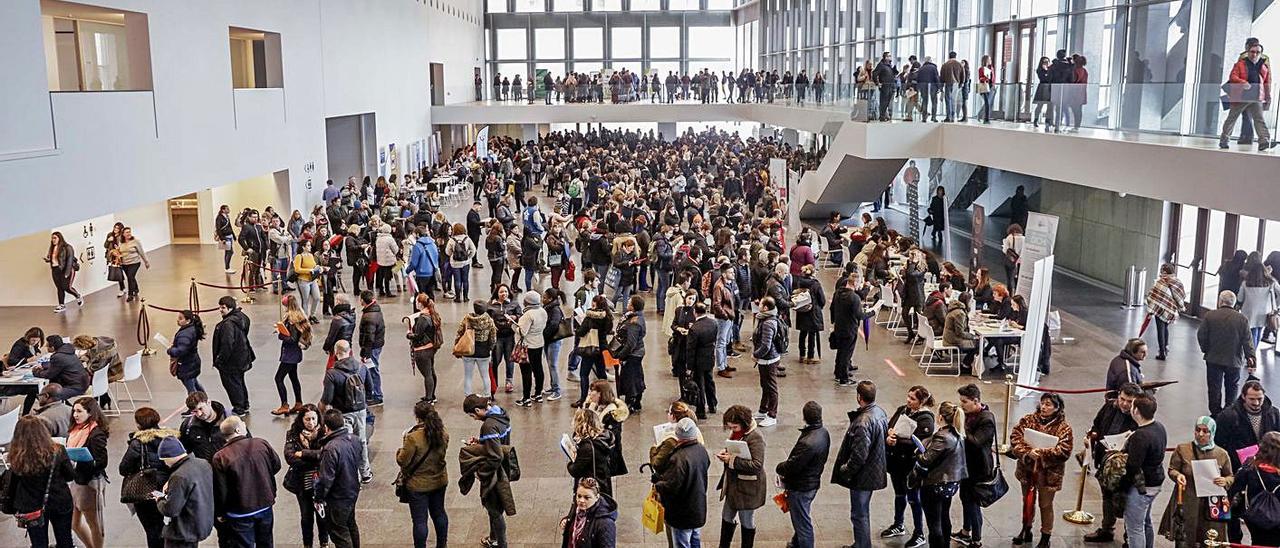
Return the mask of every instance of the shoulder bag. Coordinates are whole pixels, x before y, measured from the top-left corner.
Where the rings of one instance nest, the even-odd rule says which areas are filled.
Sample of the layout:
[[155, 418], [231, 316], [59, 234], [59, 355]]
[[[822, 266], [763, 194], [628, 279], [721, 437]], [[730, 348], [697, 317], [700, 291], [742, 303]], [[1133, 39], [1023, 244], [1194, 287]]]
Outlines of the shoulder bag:
[[999, 455], [995, 455], [996, 460], [991, 479], [981, 482], [974, 482], [972, 488], [976, 496], [977, 501], [981, 507], [989, 507], [1004, 496], [1009, 491], [1009, 486], [1003, 474], [999, 460]]
[[25, 529], [42, 529], [46, 527], [47, 519], [44, 514], [51, 489], [52, 478], [58, 462], [56, 456], [51, 464], [45, 492], [40, 508], [34, 511], [20, 514], [15, 513], [14, 516], [17, 527]]
[[395, 490], [394, 491], [397, 498], [401, 503], [410, 504], [411, 493], [406, 485], [427, 457], [426, 452], [412, 463], [408, 470], [401, 469], [394, 481]]
[[[153, 468], [144, 468], [123, 478], [121, 486], [120, 502], [124, 504], [133, 504], [151, 500], [150, 493], [160, 490], [166, 480], [165, 474], [161, 470]], [[142, 461], [146, 465], [146, 448], [144, 443], [142, 447], [143, 452]]]

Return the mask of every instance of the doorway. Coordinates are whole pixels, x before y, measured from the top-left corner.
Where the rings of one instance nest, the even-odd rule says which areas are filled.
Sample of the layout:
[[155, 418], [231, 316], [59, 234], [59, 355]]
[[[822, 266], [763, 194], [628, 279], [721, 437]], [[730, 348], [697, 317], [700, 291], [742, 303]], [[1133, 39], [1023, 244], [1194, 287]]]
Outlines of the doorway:
[[1036, 20], [1025, 20], [993, 25], [991, 51], [996, 52], [993, 61], [996, 67], [993, 104], [993, 115], [998, 118], [1011, 121], [1029, 121], [1031, 117], [1032, 98], [1036, 82], [1035, 71], [1039, 56], [1036, 46]]
[[440, 106], [444, 105], [445, 94], [443, 64], [441, 63], [430, 63], [430, 68], [431, 105]]
[[176, 244], [196, 244], [201, 243], [199, 202], [196, 192], [167, 200], [171, 233], [171, 243]]
[[376, 140], [376, 115], [372, 113], [326, 118], [326, 138], [328, 176], [339, 185], [345, 184], [347, 177], [354, 177], [358, 180], [367, 175], [373, 175], [377, 173]]

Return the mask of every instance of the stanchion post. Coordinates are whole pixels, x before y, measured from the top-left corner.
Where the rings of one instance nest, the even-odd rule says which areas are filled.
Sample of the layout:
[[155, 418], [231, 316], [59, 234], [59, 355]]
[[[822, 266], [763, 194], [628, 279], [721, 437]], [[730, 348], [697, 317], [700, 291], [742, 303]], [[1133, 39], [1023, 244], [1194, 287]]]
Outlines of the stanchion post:
[[1005, 375], [1006, 394], [1004, 414], [1003, 427], [1003, 441], [999, 447], [1000, 454], [1007, 454], [1011, 451], [1011, 446], [1009, 442], [1010, 430], [1010, 419], [1012, 411], [1012, 405], [1014, 384], [1012, 375]]
[[1210, 529], [1206, 532], [1206, 538], [1203, 544], [1206, 548], [1213, 548], [1229, 546], [1229, 543], [1225, 542], [1220, 542], [1217, 540], [1218, 534], [1216, 530]]
[[[1083, 511], [1082, 507], [1083, 499], [1083, 492], [1088, 474], [1089, 466], [1089, 456], [1088, 451], [1082, 452], [1080, 479], [1075, 509], [1072, 511], [1064, 512], [1063, 519], [1068, 522], [1079, 525], [1086, 525], [1090, 524], [1094, 521], [1094, 517], [1091, 513]], [[1086, 449], [1089, 443], [1086, 439]]]
[[140, 352], [142, 356], [150, 356], [155, 354], [156, 350], [149, 347], [150, 335], [149, 322], [147, 316], [147, 306], [145, 297], [140, 299], [141, 309], [140, 314], [144, 321], [143, 322], [146, 327], [145, 339], [142, 343], [143, 347]]
[[189, 296], [189, 306], [192, 311], [200, 310], [198, 292], [198, 285], [195, 277], [193, 275], [190, 279]]

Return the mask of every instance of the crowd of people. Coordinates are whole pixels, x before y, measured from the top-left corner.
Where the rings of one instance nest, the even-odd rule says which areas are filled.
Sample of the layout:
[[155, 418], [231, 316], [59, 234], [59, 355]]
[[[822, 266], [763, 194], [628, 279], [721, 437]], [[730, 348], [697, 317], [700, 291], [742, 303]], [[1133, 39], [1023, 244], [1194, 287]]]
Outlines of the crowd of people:
[[[187, 411], [178, 430], [163, 428], [158, 412], [140, 407], [119, 467], [122, 503], [130, 505], [151, 546], [194, 546], [213, 534], [229, 545], [271, 544], [278, 482], [297, 499], [303, 545], [359, 546], [361, 522], [355, 507], [375, 474], [368, 441], [384, 401], [381, 372], [388, 332], [379, 301], [399, 298], [413, 304], [404, 335], [424, 387], [396, 456], [395, 495], [410, 508], [414, 546], [447, 545], [448, 449], [458, 446], [459, 493], [476, 493], [489, 523], [484, 546], [504, 547], [540, 535], [569, 547], [614, 546], [619, 498], [644, 499], [647, 492], [618, 492], [613, 477], [649, 473], [648, 507], [663, 507], [661, 525], [674, 547], [698, 546], [708, 521], [709, 471], [715, 460], [723, 469], [719, 545], [755, 545], [757, 512], [769, 502], [770, 470], [779, 477], [792, 528], [791, 547], [808, 548], [817, 544], [811, 503], [828, 481], [849, 491], [852, 547], [871, 546], [870, 509], [875, 492], [892, 487], [894, 518], [879, 537], [908, 536], [905, 547], [983, 546], [983, 511], [1005, 495], [1001, 458], [1014, 459], [1023, 519], [1014, 544], [1031, 544], [1039, 508], [1039, 548], [1049, 546], [1066, 463], [1077, 446], [1062, 397], [1044, 393], [1036, 410], [1015, 422], [1006, 456], [995, 453], [1000, 433], [978, 385], [966, 383], [945, 397], [918, 385], [891, 397], [858, 372], [853, 355], [872, 303], [896, 296], [902, 306], [907, 342], [919, 340], [916, 312], [962, 354], [965, 370], [1002, 346], [979, 348], [967, 322], [980, 312], [1026, 325], [1026, 303], [982, 269], [969, 275], [869, 214], [852, 227], [836, 213], [825, 226], [787, 233], [785, 200], [767, 169], [769, 158], [785, 158], [794, 170], [812, 169], [822, 153], [714, 131], [673, 136], [605, 131], [550, 133], [534, 143], [491, 137], [489, 158], [461, 148], [449, 163], [419, 177], [329, 184], [309, 218], [296, 211], [287, 222], [270, 210], [220, 213], [215, 227], [228, 252], [239, 246], [246, 280], [282, 294], [284, 314], [275, 326], [254, 328], [233, 297], [220, 298], [212, 334], [195, 311], [176, 312], [170, 371], [185, 386]], [[1124, 518], [1129, 546], [1153, 547], [1152, 503], [1167, 482], [1195, 490], [1189, 461], [1218, 458], [1221, 488], [1254, 502], [1280, 482], [1280, 415], [1255, 379], [1226, 389], [1227, 404], [1188, 426], [1196, 439], [1164, 464], [1168, 433], [1156, 417], [1156, 394], [1141, 383], [1145, 343], [1131, 341], [1108, 372], [1108, 389], [1087, 439], [1109, 510], [1093, 540], [1110, 540], [1116, 518]], [[91, 368], [112, 366], [105, 340], [66, 341], [33, 328], [15, 343], [5, 362], [51, 381], [14, 433], [1, 511], [15, 515], [34, 546], [71, 546], [72, 530], [86, 547], [102, 547], [108, 437], [123, 424], [104, 418], [99, 399], [85, 396]], [[519, 408], [554, 405], [568, 393], [574, 419], [562, 444], [575, 491], [557, 530], [507, 532], [506, 518], [517, 513]], [[781, 402], [779, 388], [793, 354], [804, 364], [820, 363], [823, 344], [834, 350], [832, 381], [856, 403], [834, 448], [819, 402]], [[251, 405], [244, 374], [264, 352], [250, 341], [251, 329], [270, 330], [280, 342], [274, 414], [292, 421], [283, 441], [253, 437], [245, 424]], [[623, 423], [652, 404], [653, 363], [668, 365], [680, 399], [662, 402], [664, 434], [639, 466], [622, 459]], [[1211, 528], [1239, 541], [1244, 523], [1255, 545], [1276, 545], [1276, 530], [1241, 504], [1230, 522], [1195, 521], [1182, 540], [1190, 546]], [[438, 174], [471, 187], [473, 202], [457, 220], [443, 210], [438, 189], [422, 183]], [[765, 446], [787, 440], [776, 427], [784, 406], [800, 407], [804, 423], [785, 461], [766, 462]], [[757, 369], [760, 401], [721, 403], [715, 385], [740, 379], [743, 360]], [[442, 347], [463, 363], [463, 392], [451, 394], [437, 378], [435, 360]], [[200, 349], [207, 339], [229, 406], [210, 397], [201, 383]], [[305, 402], [296, 372], [302, 361], [326, 362], [319, 400]], [[462, 438], [447, 433], [440, 415], [451, 406], [480, 424], [475, 436]], [[455, 332], [446, 334], [436, 297], [470, 303]], [[825, 261], [841, 272], [829, 293], [820, 278], [819, 237], [827, 241]], [[726, 448], [709, 451], [702, 432], [714, 424], [730, 433]], [[1238, 322], [1202, 336], [1202, 344], [1236, 341]], [[650, 348], [646, 334], [654, 320], [666, 347]], [[472, 270], [488, 268], [488, 285], [472, 288]], [[963, 517], [957, 528], [949, 516], [958, 494]], [[1245, 355], [1226, 352], [1225, 369]]]
[[[545, 72], [540, 80], [533, 74], [522, 79], [521, 75], [507, 76], [497, 72], [492, 78], [490, 96], [493, 101], [534, 103], [539, 95], [547, 105], [554, 102], [575, 103], [626, 103], [648, 99], [652, 103], [671, 103], [678, 100], [706, 103], [726, 102], [731, 103], [773, 103], [776, 98], [802, 105], [808, 99], [817, 104], [832, 100], [824, 74], [815, 70], [811, 77], [805, 69], [794, 74], [790, 71], [767, 70], [715, 71], [705, 68], [691, 74], [668, 70], [664, 77], [657, 69], [637, 75], [625, 67], [615, 71], [599, 71], [593, 74], [573, 72], [560, 76]], [[483, 97], [484, 81], [478, 74], [474, 83], [477, 100]]]

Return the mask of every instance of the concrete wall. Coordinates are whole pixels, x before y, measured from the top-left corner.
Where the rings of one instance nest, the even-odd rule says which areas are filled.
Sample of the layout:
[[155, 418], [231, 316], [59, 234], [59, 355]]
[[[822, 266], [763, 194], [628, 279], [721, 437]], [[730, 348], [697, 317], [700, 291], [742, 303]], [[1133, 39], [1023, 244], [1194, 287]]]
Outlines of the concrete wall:
[[1123, 286], [1125, 268], [1131, 264], [1146, 268], [1153, 274], [1159, 263], [1159, 258], [1163, 201], [1130, 195], [1122, 197], [1113, 192], [1049, 180], [1041, 180], [1038, 211], [1058, 216], [1060, 220], [1055, 250], [1055, 265], [1117, 287]]

